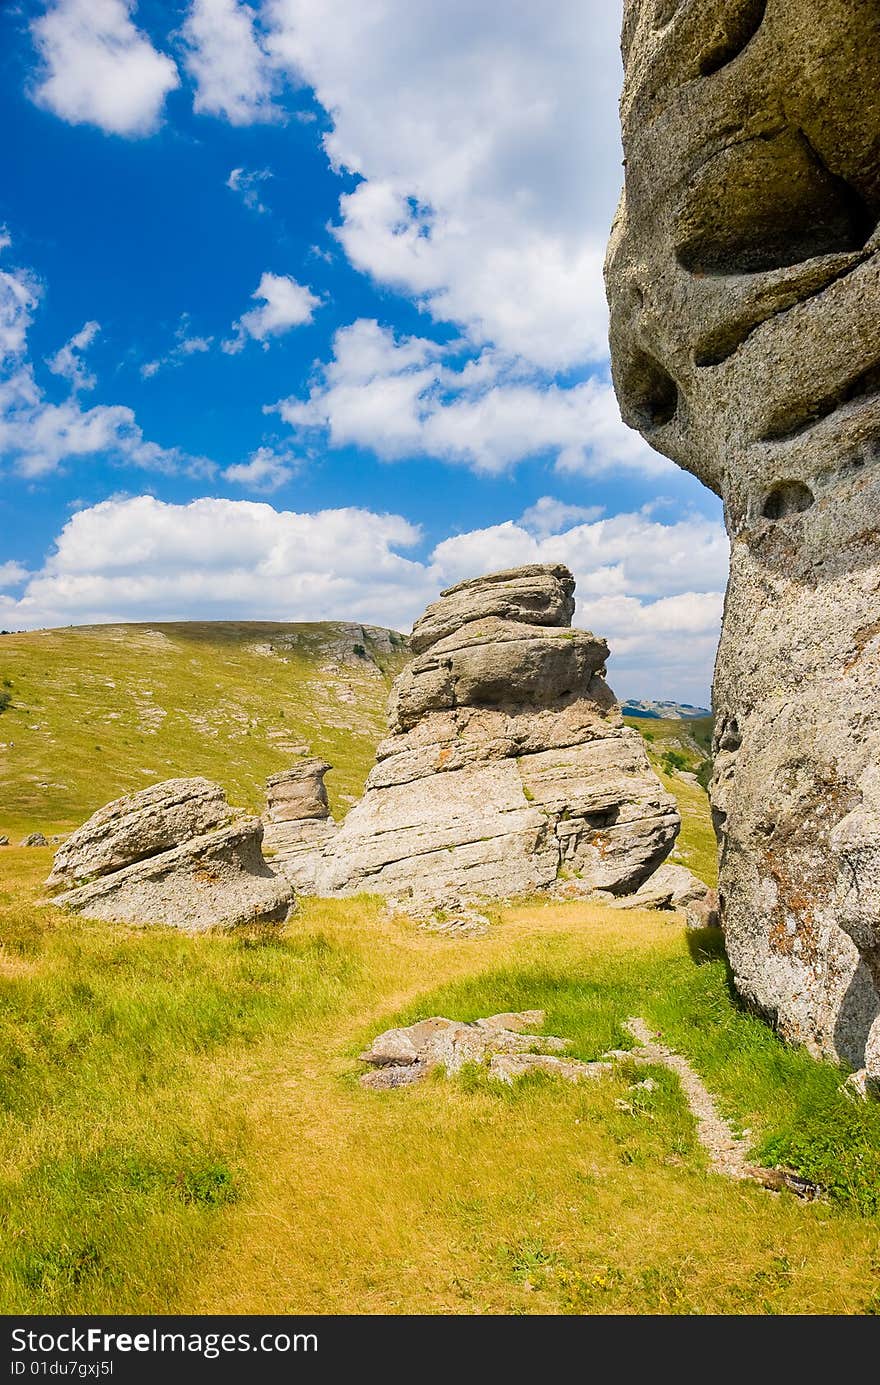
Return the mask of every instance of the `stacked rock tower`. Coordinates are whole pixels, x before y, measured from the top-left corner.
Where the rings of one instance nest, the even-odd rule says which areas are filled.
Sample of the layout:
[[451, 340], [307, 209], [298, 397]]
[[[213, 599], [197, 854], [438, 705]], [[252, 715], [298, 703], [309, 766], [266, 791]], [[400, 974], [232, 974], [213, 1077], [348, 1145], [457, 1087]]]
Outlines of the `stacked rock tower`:
[[605, 679], [606, 641], [572, 627], [574, 579], [565, 566], [535, 565], [475, 579], [448, 589], [415, 624], [412, 636], [413, 660], [395, 682], [389, 706], [389, 737], [379, 746], [363, 799], [350, 812], [316, 864], [317, 894], [373, 892], [418, 900], [499, 898], [547, 889], [564, 873], [580, 879], [585, 888], [627, 893], [637, 888], [669, 853], [680, 825], [677, 807], [650, 768], [639, 734], [625, 726]]

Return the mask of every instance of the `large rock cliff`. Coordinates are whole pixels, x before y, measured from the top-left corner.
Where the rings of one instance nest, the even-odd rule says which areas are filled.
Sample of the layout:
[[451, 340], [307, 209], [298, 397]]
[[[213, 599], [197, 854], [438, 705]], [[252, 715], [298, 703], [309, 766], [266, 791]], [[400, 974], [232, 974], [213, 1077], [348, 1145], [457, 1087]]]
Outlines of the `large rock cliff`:
[[880, 4], [806, 0], [626, 0], [624, 20], [625, 83], [621, 107], [627, 180], [607, 259], [614, 380], [625, 421], [723, 497], [731, 545], [731, 571], [715, 678], [716, 752], [712, 798], [720, 849], [720, 899], [728, 950], [739, 992], [792, 1040], [843, 1058], [880, 1080], [880, 241]]

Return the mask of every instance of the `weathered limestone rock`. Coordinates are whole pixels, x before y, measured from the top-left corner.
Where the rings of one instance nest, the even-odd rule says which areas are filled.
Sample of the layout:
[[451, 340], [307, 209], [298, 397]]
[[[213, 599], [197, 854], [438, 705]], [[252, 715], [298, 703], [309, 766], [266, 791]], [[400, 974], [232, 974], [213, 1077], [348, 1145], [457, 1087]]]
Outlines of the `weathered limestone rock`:
[[679, 826], [678, 810], [651, 770], [639, 734], [625, 726], [604, 677], [608, 646], [591, 633], [569, 629], [575, 580], [562, 566], [533, 566], [480, 578], [451, 589], [416, 624], [413, 644], [419, 652], [395, 682], [389, 706], [389, 738], [381, 744], [362, 801], [351, 810], [318, 864], [314, 889], [320, 894], [372, 891], [414, 901], [505, 897], [550, 888], [563, 869], [617, 895], [636, 888], [668, 854]]
[[710, 889], [704, 897], [686, 905], [686, 928], [690, 931], [697, 931], [709, 928], [720, 928], [721, 921], [718, 890]]
[[720, 901], [729, 955], [740, 993], [789, 1038], [880, 1076], [880, 281], [880, 5], [842, 0], [709, 0], [700, 4], [627, 0], [623, 40], [626, 76], [621, 108], [627, 184], [611, 237], [607, 266], [614, 379], [625, 421], [723, 497], [731, 545], [731, 570], [715, 677], [716, 759], [711, 793], [720, 847]]
[[107, 805], [86, 822], [58, 851], [47, 887], [67, 886], [63, 893], [54, 895], [50, 901], [91, 918], [142, 924], [166, 924], [191, 932], [246, 923], [283, 920], [294, 898], [289, 882], [271, 870], [262, 856], [262, 822], [232, 812], [220, 787], [204, 779], [179, 779], [160, 784]]
[[307, 758], [290, 769], [271, 776], [267, 782], [267, 805], [264, 817], [263, 847], [271, 856], [273, 867], [286, 877], [300, 894], [314, 894], [316, 872], [321, 855], [336, 832], [337, 826], [330, 814], [324, 776], [332, 766], [318, 758]]
[[418, 655], [469, 623], [491, 617], [526, 624], [554, 626], [569, 626], [574, 612], [574, 580], [569, 570], [562, 565], [532, 565], [465, 581], [443, 591], [439, 600], [431, 605], [414, 625], [410, 642], [413, 652]]
[[666, 862], [662, 865], [632, 894], [619, 898], [610, 897], [606, 902], [618, 909], [643, 909], [666, 910], [685, 909], [703, 900], [712, 893], [707, 885], [685, 866]]
[[228, 822], [232, 814], [222, 787], [202, 778], [181, 778], [162, 782], [137, 793], [120, 798], [100, 809], [69, 837], [55, 854], [52, 871], [46, 883], [49, 889], [70, 888], [99, 876], [103, 876], [175, 846], [191, 837], [198, 836]]
[[573, 1082], [611, 1071], [611, 1062], [585, 1063], [575, 1059], [552, 1056], [565, 1052], [571, 1041], [559, 1037], [538, 1035], [525, 1031], [544, 1022], [544, 1011], [506, 1012], [467, 1024], [435, 1016], [402, 1029], [394, 1029], [379, 1035], [360, 1059], [375, 1069], [361, 1077], [362, 1084], [375, 1090], [395, 1088], [418, 1081], [435, 1068], [442, 1067], [448, 1076], [457, 1073], [467, 1063], [488, 1064], [489, 1075], [507, 1083], [533, 1070], [553, 1073]]
[[48, 840], [42, 832], [37, 831], [29, 834], [22, 840], [21, 846], [26, 847], [42, 847], [50, 845]]

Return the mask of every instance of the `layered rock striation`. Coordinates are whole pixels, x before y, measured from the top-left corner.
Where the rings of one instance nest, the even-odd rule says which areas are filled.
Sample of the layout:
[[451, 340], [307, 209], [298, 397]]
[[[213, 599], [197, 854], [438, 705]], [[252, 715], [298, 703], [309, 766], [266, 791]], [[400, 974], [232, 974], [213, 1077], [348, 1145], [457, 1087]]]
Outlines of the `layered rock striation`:
[[731, 568], [713, 695], [716, 717], [715, 772], [711, 792], [720, 849], [720, 905], [737, 988], [789, 1038], [880, 1076], [880, 303], [880, 5], [839, 0], [710, 0], [702, 4], [626, 0], [624, 22], [625, 83], [621, 107], [627, 180], [607, 259], [613, 373], [624, 419], [723, 498], [731, 545]]
[[578, 876], [585, 887], [623, 893], [636, 889], [668, 854], [681, 822], [675, 804], [650, 769], [639, 734], [625, 726], [604, 677], [608, 645], [589, 632], [572, 629], [574, 579], [566, 567], [538, 564], [465, 582], [443, 593], [414, 626], [412, 643], [416, 656], [396, 680], [389, 705], [389, 737], [379, 746], [363, 799], [349, 813], [315, 867], [316, 892], [324, 894], [372, 891], [408, 900], [500, 898], [550, 888], [562, 872]]
[[169, 780], [106, 805], [71, 835], [56, 854], [47, 886], [54, 893], [50, 901], [94, 919], [147, 924], [166, 924], [192, 933], [215, 927], [227, 928], [246, 923], [281, 921], [295, 898], [291, 883], [271, 870], [262, 856], [263, 827], [260, 820], [233, 812], [221, 787], [202, 778]]
[[291, 768], [271, 776], [267, 782], [267, 805], [263, 816], [264, 828], [263, 844], [275, 868], [302, 894], [314, 894], [317, 867], [320, 855], [336, 833], [337, 825], [331, 816], [324, 777], [332, 766], [320, 758], [311, 757], [298, 762]]

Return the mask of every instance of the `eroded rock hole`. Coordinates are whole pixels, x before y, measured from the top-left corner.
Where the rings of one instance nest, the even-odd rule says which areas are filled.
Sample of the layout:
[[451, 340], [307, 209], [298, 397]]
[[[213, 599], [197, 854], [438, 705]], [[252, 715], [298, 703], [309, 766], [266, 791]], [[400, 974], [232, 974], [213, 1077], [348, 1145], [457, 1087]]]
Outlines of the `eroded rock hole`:
[[814, 504], [814, 496], [809, 487], [801, 481], [783, 481], [773, 487], [765, 499], [762, 511], [763, 516], [769, 520], [776, 521], [807, 510]]
[[828, 168], [800, 130], [785, 130], [772, 135], [733, 142], [709, 161], [696, 179], [677, 216], [676, 254], [680, 264], [694, 274], [731, 275], [765, 272], [799, 264], [821, 256], [862, 250], [878, 222], [874, 211], [851, 185]]
[[710, 42], [700, 57], [699, 66], [700, 76], [709, 76], [725, 67], [743, 51], [758, 31], [765, 17], [767, 0], [740, 0], [731, 13], [724, 16]]
[[665, 425], [673, 419], [677, 411], [679, 394], [676, 382], [653, 357], [641, 351], [632, 358], [620, 388], [621, 400], [635, 420], [639, 428], [648, 430]]
[[616, 806], [608, 809], [588, 812], [583, 815], [586, 826], [590, 829], [596, 831], [606, 829], [618, 823], [620, 808]]
[[846, 404], [880, 395], [880, 362], [877, 362], [833, 391], [823, 395], [788, 405], [774, 414], [762, 436], [762, 441], [779, 441], [792, 438], [827, 417]]

